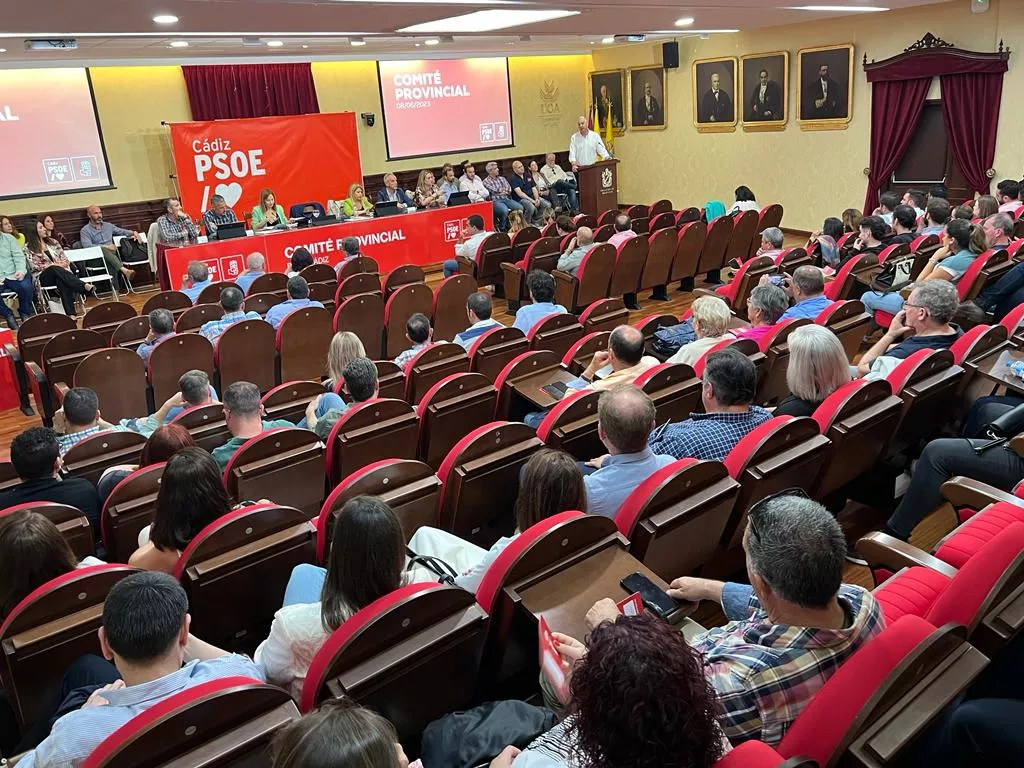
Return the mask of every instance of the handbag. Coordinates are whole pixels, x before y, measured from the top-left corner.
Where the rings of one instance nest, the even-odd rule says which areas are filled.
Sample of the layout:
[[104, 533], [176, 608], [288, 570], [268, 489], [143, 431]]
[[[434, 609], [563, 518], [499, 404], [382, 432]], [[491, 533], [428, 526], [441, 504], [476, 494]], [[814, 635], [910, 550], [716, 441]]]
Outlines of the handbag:
[[442, 559], [432, 556], [424, 555], [420, 555], [406, 547], [408, 561], [406, 567], [406, 571], [411, 571], [417, 567], [421, 567], [438, 576], [438, 582], [444, 584], [455, 586], [455, 579], [458, 575], [454, 568]]
[[911, 282], [911, 275], [913, 267], [913, 258], [905, 258], [888, 262], [884, 265], [882, 270], [874, 279], [872, 287], [883, 293], [887, 293], [900, 290]]

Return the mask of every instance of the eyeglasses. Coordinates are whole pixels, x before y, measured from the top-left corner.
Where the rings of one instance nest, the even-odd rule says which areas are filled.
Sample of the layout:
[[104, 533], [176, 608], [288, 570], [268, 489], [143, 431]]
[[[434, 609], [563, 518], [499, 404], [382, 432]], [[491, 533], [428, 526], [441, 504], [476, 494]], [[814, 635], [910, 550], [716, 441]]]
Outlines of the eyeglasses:
[[767, 506], [772, 501], [779, 498], [790, 496], [806, 499], [810, 499], [809, 495], [803, 488], [793, 487], [766, 496], [753, 504], [748, 511], [748, 521], [751, 535], [760, 537], [757, 527], [756, 518]]

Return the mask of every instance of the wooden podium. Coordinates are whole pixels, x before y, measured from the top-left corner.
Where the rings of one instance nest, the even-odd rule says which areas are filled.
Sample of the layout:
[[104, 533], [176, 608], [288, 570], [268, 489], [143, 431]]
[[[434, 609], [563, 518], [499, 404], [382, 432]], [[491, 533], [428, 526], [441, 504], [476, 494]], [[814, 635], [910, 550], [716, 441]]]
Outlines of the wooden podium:
[[596, 216], [605, 210], [618, 210], [617, 187], [617, 159], [609, 159], [587, 166], [580, 166], [576, 173], [577, 177], [581, 211]]

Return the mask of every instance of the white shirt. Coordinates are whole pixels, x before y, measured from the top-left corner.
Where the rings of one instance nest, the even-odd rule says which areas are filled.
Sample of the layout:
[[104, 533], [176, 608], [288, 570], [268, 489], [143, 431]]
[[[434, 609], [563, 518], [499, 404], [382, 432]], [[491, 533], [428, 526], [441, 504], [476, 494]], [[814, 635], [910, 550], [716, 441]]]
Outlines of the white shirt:
[[481, 178], [475, 175], [471, 181], [465, 174], [459, 179], [460, 190], [469, 192], [470, 202], [480, 202], [488, 199], [490, 194], [489, 190], [485, 187]]
[[549, 186], [554, 185], [557, 181], [569, 179], [566, 173], [558, 164], [552, 166], [546, 164], [540, 168], [540, 173], [543, 177]]
[[826, 80], [821, 80], [822, 89], [823, 95], [823, 97], [827, 97], [827, 90], [828, 86]]
[[759, 91], [759, 101], [763, 103], [765, 99], [766, 91], [766, 84], [760, 86]]
[[475, 261], [480, 247], [483, 241], [493, 233], [485, 230], [477, 233], [468, 238], [464, 243], [457, 243], [455, 246], [455, 255]]
[[324, 628], [321, 617], [321, 602], [289, 605], [276, 612], [268, 638], [259, 645], [253, 659], [264, 671], [268, 682], [286, 689], [296, 701], [300, 699], [305, 678], [313, 658], [330, 635]]
[[569, 148], [569, 162], [579, 165], [593, 165], [599, 158], [607, 158], [609, 154], [599, 134], [591, 130], [584, 137], [578, 131], [571, 136]]
[[760, 212], [760, 207], [756, 201], [736, 201], [728, 212], [730, 214], [742, 211], [749, 211]]

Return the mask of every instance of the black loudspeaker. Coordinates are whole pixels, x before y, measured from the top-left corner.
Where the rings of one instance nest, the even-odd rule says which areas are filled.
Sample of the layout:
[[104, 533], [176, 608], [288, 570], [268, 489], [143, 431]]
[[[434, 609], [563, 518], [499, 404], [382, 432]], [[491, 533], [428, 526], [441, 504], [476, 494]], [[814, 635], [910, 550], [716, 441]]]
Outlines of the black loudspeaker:
[[673, 41], [663, 43], [663, 67], [666, 69], [677, 69], [679, 66], [679, 47], [678, 42]]

